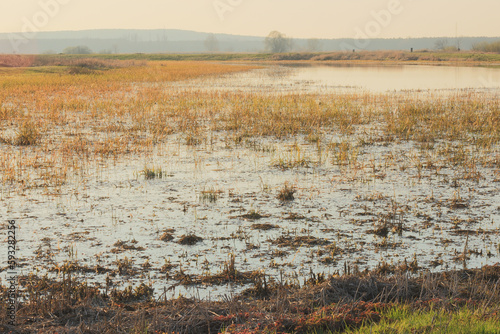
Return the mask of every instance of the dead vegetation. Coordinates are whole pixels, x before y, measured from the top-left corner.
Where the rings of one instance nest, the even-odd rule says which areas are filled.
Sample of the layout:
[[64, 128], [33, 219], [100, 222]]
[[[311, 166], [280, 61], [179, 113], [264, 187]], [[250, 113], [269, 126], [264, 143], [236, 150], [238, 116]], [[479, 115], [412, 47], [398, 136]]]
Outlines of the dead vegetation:
[[275, 245], [282, 247], [291, 247], [312, 246], [325, 245], [330, 244], [330, 241], [312, 236], [291, 236], [283, 235], [270, 242]]
[[279, 190], [277, 197], [280, 201], [292, 201], [295, 199], [294, 195], [296, 191], [296, 189], [295, 187], [290, 185], [287, 183], [285, 183], [282, 189]]
[[110, 252], [113, 253], [120, 253], [129, 250], [143, 251], [146, 249], [145, 248], [141, 246], [137, 246], [137, 242], [136, 240], [126, 241], [118, 240], [113, 244], [114, 248], [112, 248]]
[[[176, 299], [154, 298], [152, 289], [145, 284], [118, 290], [107, 288], [103, 290], [85, 283], [79, 283], [68, 277], [58, 281], [33, 276], [21, 278], [20, 302], [17, 313], [17, 327], [10, 327], [6, 321], [6, 298], [1, 299], [0, 323], [2, 332], [25, 333], [31, 332], [44, 333], [68, 333], [80, 331], [87, 333], [154, 332], [199, 333], [265, 331], [307, 333], [314, 331], [331, 330], [343, 331], [347, 326], [355, 327], [367, 322], [376, 322], [380, 320], [379, 312], [390, 305], [403, 304], [422, 309], [430, 306], [454, 310], [467, 307], [486, 311], [500, 307], [498, 288], [500, 280], [500, 266], [486, 266], [480, 269], [454, 271], [438, 273], [424, 273], [412, 277], [404, 271], [389, 275], [378, 272], [363, 272], [355, 274], [312, 279], [302, 288], [259, 277], [254, 279], [253, 287], [241, 295], [225, 301], [201, 301], [180, 297]], [[229, 262], [225, 275], [235, 275]], [[7, 290], [3, 287], [0, 292], [4, 298]]]
[[199, 242], [203, 241], [203, 238], [195, 235], [196, 234], [186, 234], [188, 235], [183, 235], [179, 238], [178, 243], [184, 245], [193, 245]]
[[252, 229], [259, 230], [267, 230], [279, 228], [279, 226], [272, 224], [267, 223], [263, 223], [261, 224], [252, 224]]

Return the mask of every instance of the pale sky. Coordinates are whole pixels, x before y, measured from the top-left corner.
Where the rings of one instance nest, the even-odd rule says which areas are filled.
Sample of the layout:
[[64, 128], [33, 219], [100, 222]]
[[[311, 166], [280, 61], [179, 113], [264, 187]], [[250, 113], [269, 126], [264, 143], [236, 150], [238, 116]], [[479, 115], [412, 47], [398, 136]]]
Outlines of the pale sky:
[[129, 29], [181, 29], [207, 32], [262, 36], [266, 36], [271, 30], [277, 30], [291, 37], [298, 38], [367, 38], [361, 34], [374, 38], [411, 37], [438, 37], [445, 36], [454, 37], [458, 32], [458, 36], [500, 36], [500, 0], [295, 0], [78, 0], [0, 0], [0, 32], [19, 32], [25, 30], [50, 31], [118, 28]]

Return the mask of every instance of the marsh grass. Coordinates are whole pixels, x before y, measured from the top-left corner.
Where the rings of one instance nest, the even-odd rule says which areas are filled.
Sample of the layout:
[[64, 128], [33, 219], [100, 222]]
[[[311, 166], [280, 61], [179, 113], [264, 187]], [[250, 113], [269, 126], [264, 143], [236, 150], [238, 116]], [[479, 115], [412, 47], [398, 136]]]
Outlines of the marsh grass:
[[[46, 151], [53, 152], [53, 165], [64, 163], [73, 168], [105, 158], [117, 159], [129, 154], [150, 152], [173, 136], [184, 139], [185, 144], [192, 146], [212, 145], [222, 135], [240, 139], [230, 145], [243, 146], [260, 138], [267, 137], [279, 140], [273, 147], [279, 150], [281, 145], [293, 138], [302, 137], [308, 145], [316, 145], [319, 157], [314, 159], [298, 144], [274, 160], [274, 165], [283, 170], [306, 167], [327, 162], [354, 170], [362, 168], [361, 154], [371, 146], [404, 142], [418, 143], [423, 151], [434, 152], [435, 157], [418, 166], [430, 166], [438, 158], [445, 158], [451, 164], [462, 167], [464, 178], [479, 180], [482, 176], [479, 168], [487, 159], [489, 150], [494, 150], [500, 139], [500, 102], [474, 94], [426, 99], [407, 98], [401, 99], [369, 94], [337, 94], [333, 95], [293, 94], [272, 95], [266, 94], [164, 90], [163, 83], [247, 70], [249, 66], [179, 62], [154, 62], [64, 58], [50, 57], [42, 61], [44, 71], [21, 71], [17, 68], [6, 68], [0, 80], [3, 90], [0, 96], [0, 129], [7, 129], [10, 124], [21, 124], [16, 138], [6, 135], [6, 130], [0, 130], [1, 142], [29, 146], [28, 155], [35, 157]], [[82, 75], [77, 81], [72, 74], [49, 69], [68, 68], [72, 66], [98, 71], [99, 75]], [[18, 177], [6, 167], [3, 171], [11, 181]], [[26, 159], [20, 163], [33, 171], [35, 166]], [[340, 133], [342, 138], [329, 141], [324, 138]], [[70, 128], [75, 135], [60, 135]], [[420, 177], [425, 176], [425, 168], [419, 168]], [[464, 144], [462, 149], [453, 146], [458, 142]]]
[[166, 172], [160, 167], [151, 167], [145, 166], [143, 170], [141, 171], [141, 175], [143, 175], [146, 180], [152, 180], [157, 178], [160, 179], [166, 176]]
[[[37, 144], [41, 148], [28, 151], [28, 155], [38, 156], [42, 150], [54, 152], [54, 160], [90, 164], [104, 157], [117, 158], [131, 153], [148, 152], [172, 134], [186, 134], [188, 144], [197, 145], [206, 140], [206, 113], [196, 109], [206, 106], [215, 106], [223, 100], [213, 101], [197, 94], [179, 93], [173, 97], [155, 86], [160, 83], [245, 70], [248, 66], [226, 66], [218, 64], [162, 63], [147, 64], [143, 62], [89, 59], [65, 59], [60, 61], [52, 58], [44, 63], [43, 71], [33, 71], [43, 67], [32, 67], [33, 70], [6, 69], [0, 81], [4, 89], [0, 97], [0, 133], [1, 143], [33, 146]], [[71, 74], [49, 69], [75, 66], [99, 72], [99, 76], [82, 76], [77, 80], [71, 79]], [[26, 118], [37, 119], [37, 123], [25, 121], [16, 138], [3, 131], [13, 123], [22, 124]], [[34, 168], [26, 160], [21, 163], [28, 168]], [[70, 128], [72, 135], [60, 135]], [[40, 136], [42, 128], [45, 136]]]
[[28, 146], [35, 145], [39, 143], [41, 139], [41, 133], [36, 123], [27, 120], [23, 122], [16, 134], [15, 138], [12, 140], [12, 144], [19, 146]]
[[357, 162], [358, 152], [358, 148], [356, 147], [348, 141], [343, 141], [339, 142], [336, 142], [329, 144], [332, 151], [333, 161], [334, 165], [344, 166], [355, 165]]
[[202, 190], [199, 196], [200, 201], [205, 202], [211, 203], [215, 203], [219, 198], [223, 192], [222, 190], [218, 189], [212, 187], [212, 188]]
[[[211, 153], [221, 147], [231, 153], [246, 150], [269, 159], [273, 175], [284, 176], [321, 173], [327, 175], [332, 188], [348, 184], [377, 186], [391, 172], [413, 184], [438, 181], [442, 186], [454, 189], [439, 199], [433, 194], [422, 200], [434, 207], [442, 207], [459, 213], [475, 206], [464, 186], [482, 180], [499, 169], [500, 111], [499, 102], [486, 94], [468, 94], [421, 99], [417, 97], [362, 94], [260, 94], [241, 92], [178, 90], [170, 87], [171, 82], [245, 70], [250, 67], [201, 63], [173, 62], [88, 64], [81, 67], [90, 73], [69, 74], [70, 68], [78, 63], [65, 60], [59, 64], [55, 63], [23, 70], [2, 68], [0, 101], [0, 173], [3, 183], [26, 190], [36, 187], [60, 187], [72, 176], [91, 166], [126, 161], [131, 157], [149, 157], [164, 144], [177, 145], [179, 151]], [[457, 276], [445, 294], [442, 286], [429, 281], [415, 260], [404, 264], [382, 263], [372, 275], [422, 273], [421, 279], [401, 276], [364, 279], [362, 275], [341, 281], [332, 278], [319, 294], [308, 295], [293, 289], [290, 285], [274, 285], [271, 278], [255, 280], [252, 295], [275, 299], [271, 305], [260, 299], [243, 311], [278, 306], [279, 311], [258, 319], [268, 325], [271, 331], [306, 331], [295, 317], [300, 309], [310, 315], [326, 304], [362, 300], [366, 302], [405, 302], [423, 292], [426, 297], [456, 298], [472, 288], [471, 298], [496, 299], [493, 295], [481, 290], [483, 282], [474, 287], [475, 277], [466, 286]], [[380, 236], [374, 246], [377, 252], [400, 247], [396, 234], [401, 237], [412, 224], [403, 224], [406, 210], [395, 203], [387, 204], [392, 195], [374, 192], [356, 198], [366, 209], [361, 214], [369, 216], [370, 232]], [[225, 318], [210, 318], [213, 313], [188, 313], [198, 304], [179, 299], [168, 305], [182, 305], [184, 313], [174, 320], [165, 315], [167, 325], [157, 325], [159, 331], [195, 331], [199, 328], [216, 332], [249, 319], [236, 314], [234, 309], [210, 305], [212, 311]], [[331, 240], [310, 235], [287, 235], [283, 227], [283, 236], [268, 240], [273, 246], [299, 249], [321, 247], [318, 262], [334, 267], [341, 249], [325, 249], [332, 245]], [[300, 185], [302, 199], [307, 200], [304, 184], [269, 184], [261, 179], [263, 195], [279, 206], [296, 206], [295, 193]], [[272, 230], [278, 226], [263, 221], [272, 216], [251, 209], [248, 213], [229, 218], [248, 220], [251, 228], [261, 231]], [[218, 275], [207, 275], [206, 282], [212, 284], [226, 280], [222, 276], [242, 277], [230, 258]], [[113, 263], [119, 268], [113, 273], [129, 275], [146, 271], [126, 258]], [[166, 177], [165, 170], [154, 166], [145, 166], [138, 174], [149, 180]], [[84, 317], [86, 312], [79, 313], [62, 302], [62, 309], [53, 306], [54, 300], [42, 302], [58, 316], [64, 312]], [[307, 325], [314, 330], [326, 330], [324, 324], [337, 324], [324, 319], [318, 310]], [[219, 189], [209, 188], [199, 193], [199, 200], [215, 203], [220, 197]], [[18, 127], [25, 146], [16, 146], [12, 128], [28, 119], [37, 120]], [[180, 264], [178, 278], [190, 284], [201, 284], [200, 278], [183, 272]], [[175, 241], [190, 246], [202, 240], [197, 235], [183, 235]], [[456, 259], [465, 263], [474, 250], [466, 247], [458, 251]], [[289, 327], [277, 327], [266, 320], [281, 317], [290, 323]], [[310, 217], [290, 213], [284, 226]], [[248, 234], [242, 226], [231, 238], [248, 241]], [[326, 278], [316, 275], [309, 280], [315, 289]], [[174, 241], [173, 233], [166, 231], [157, 237], [165, 241]], [[169, 261], [160, 269], [166, 274], [177, 265]], [[80, 270], [76, 265], [59, 268], [66, 274]], [[288, 250], [273, 249], [273, 255], [287, 257]], [[457, 223], [453, 233], [470, 233], [464, 227]], [[117, 252], [125, 251], [130, 245], [114, 245]], [[370, 202], [382, 209], [383, 213], [373, 211]], [[104, 312], [91, 308], [96, 319]], [[194, 160], [196, 166], [203, 166], [202, 159]], [[34, 306], [45, 296], [34, 297]], [[54, 289], [53, 298], [60, 297]], [[262, 225], [252, 223], [262, 219]], [[494, 292], [494, 284], [487, 287]], [[65, 324], [63, 316], [58, 324]]]
[[291, 185], [287, 182], [286, 181], [282, 188], [278, 191], [277, 198], [281, 201], [285, 202], [289, 201], [293, 201], [295, 198], [294, 194], [295, 194], [297, 190], [295, 186]]

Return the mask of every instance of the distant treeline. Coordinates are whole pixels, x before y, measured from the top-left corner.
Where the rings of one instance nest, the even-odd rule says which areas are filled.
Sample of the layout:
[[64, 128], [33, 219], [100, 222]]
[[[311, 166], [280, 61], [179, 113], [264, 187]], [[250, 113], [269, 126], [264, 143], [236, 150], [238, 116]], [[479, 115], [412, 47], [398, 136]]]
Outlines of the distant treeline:
[[500, 40], [493, 42], [490, 43], [486, 42], [479, 42], [473, 45], [473, 50], [476, 51], [487, 52], [491, 52], [500, 53]]
[[[253, 53], [266, 52], [266, 38], [257, 36], [244, 36], [221, 34], [214, 34], [169, 29], [164, 30], [99, 30], [77, 31], [41, 32], [33, 36], [27, 36], [23, 33], [9, 34], [0, 34], [0, 53], [9, 54], [30, 54], [71, 53], [76, 52], [76, 48], [85, 48], [85, 52], [115, 54], [148, 53]], [[445, 50], [452, 49], [469, 50], [474, 49], [489, 52], [499, 52], [498, 47], [494, 48], [498, 43], [499, 37], [415, 38], [371, 39], [363, 40], [350, 38], [336, 39], [299, 39], [287, 36], [290, 42], [287, 51], [296, 52], [374, 51], [379, 50]]]
[[275, 54], [269, 53], [211, 53], [175, 54], [171, 53], [155, 54], [138, 53], [130, 54], [68, 54], [46, 55], [0, 55], [0, 67], [25, 67], [56, 66], [67, 67], [70, 73], [90, 73], [101, 70], [133, 65], [142, 66], [148, 61], [227, 61], [262, 62], [271, 61], [275, 62], [304, 61], [345, 62], [372, 62], [411, 63], [427, 62], [443, 64], [447, 62], [470, 64], [478, 64], [490, 62], [500, 63], [500, 53], [488, 53], [471, 51], [463, 52], [440, 52], [418, 51], [413, 52], [393, 51], [372, 51], [344, 52], [292, 52]]

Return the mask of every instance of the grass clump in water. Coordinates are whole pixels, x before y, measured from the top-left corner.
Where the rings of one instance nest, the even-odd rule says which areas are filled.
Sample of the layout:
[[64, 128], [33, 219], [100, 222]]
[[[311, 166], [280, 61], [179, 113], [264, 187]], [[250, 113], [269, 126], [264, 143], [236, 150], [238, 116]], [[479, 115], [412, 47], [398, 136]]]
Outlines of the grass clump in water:
[[252, 209], [247, 213], [240, 216], [240, 217], [245, 219], [248, 220], [258, 220], [260, 219], [269, 217], [269, 215], [265, 215], [254, 209]]
[[279, 190], [277, 197], [280, 201], [292, 201], [295, 199], [294, 195], [296, 191], [296, 189], [294, 186], [290, 186], [287, 181], [285, 183], [282, 189]]
[[199, 237], [194, 234], [187, 234], [189, 235], [185, 235], [181, 236], [178, 242], [179, 244], [186, 245], [193, 245], [201, 241], [203, 241], [203, 237]]
[[273, 224], [265, 223], [261, 224], [252, 224], [251, 227], [252, 229], [257, 230], [268, 230], [278, 228], [278, 226]]
[[38, 144], [40, 140], [41, 136], [36, 124], [30, 121], [25, 121], [21, 126], [13, 142], [14, 145], [21, 146], [29, 146]]
[[204, 202], [215, 203], [218, 199], [223, 191], [212, 188], [210, 188], [202, 191], [199, 197], [202, 202]]
[[167, 242], [173, 240], [174, 238], [173, 234], [168, 232], [165, 232], [158, 238], [162, 241]]
[[161, 179], [162, 178], [166, 175], [165, 170], [164, 172], [161, 168], [155, 167], [151, 167], [145, 166], [141, 173], [145, 178], [147, 180], [151, 180], [157, 178]]

